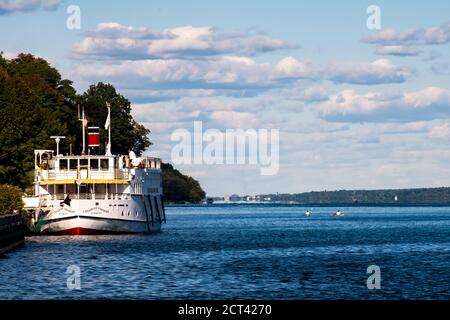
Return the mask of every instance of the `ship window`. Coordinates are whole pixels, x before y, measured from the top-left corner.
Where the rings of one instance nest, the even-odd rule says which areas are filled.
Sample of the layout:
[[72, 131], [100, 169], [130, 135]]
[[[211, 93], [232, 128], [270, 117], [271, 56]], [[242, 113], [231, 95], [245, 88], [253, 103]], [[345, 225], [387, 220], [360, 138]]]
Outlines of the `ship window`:
[[70, 159], [70, 170], [77, 170], [78, 166], [78, 160], [76, 159]]
[[101, 159], [100, 162], [101, 170], [104, 171], [108, 171], [109, 167], [109, 159]]
[[84, 166], [84, 167], [88, 166], [88, 159], [80, 159], [80, 166]]
[[99, 168], [99, 163], [98, 159], [90, 159], [90, 169], [93, 170], [98, 170]]
[[60, 170], [67, 170], [68, 168], [68, 160], [66, 159], [60, 159], [59, 162], [59, 166]]

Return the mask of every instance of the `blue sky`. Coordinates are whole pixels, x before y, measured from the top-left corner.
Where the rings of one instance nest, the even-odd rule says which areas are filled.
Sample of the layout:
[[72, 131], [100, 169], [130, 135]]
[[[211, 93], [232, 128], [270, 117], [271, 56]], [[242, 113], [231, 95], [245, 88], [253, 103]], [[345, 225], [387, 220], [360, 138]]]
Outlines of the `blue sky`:
[[[448, 186], [450, 181], [449, 152], [450, 126], [450, 1], [434, 1], [408, 3], [403, 1], [218, 1], [116, 1], [0, 0], [0, 48], [8, 58], [20, 52], [29, 52], [46, 58], [82, 92], [91, 84], [100, 81], [112, 83], [132, 101], [134, 116], [152, 130], [151, 138], [154, 143], [148, 153], [170, 161], [171, 133], [178, 128], [192, 129], [194, 120], [202, 120], [206, 128], [280, 129], [280, 170], [276, 176], [260, 176], [258, 166], [196, 165], [179, 167], [199, 180], [210, 195], [346, 189], [361, 188], [365, 189]], [[81, 30], [66, 29], [67, 7], [73, 4], [81, 8]], [[381, 30], [368, 30], [366, 8], [373, 4], [381, 8]]]

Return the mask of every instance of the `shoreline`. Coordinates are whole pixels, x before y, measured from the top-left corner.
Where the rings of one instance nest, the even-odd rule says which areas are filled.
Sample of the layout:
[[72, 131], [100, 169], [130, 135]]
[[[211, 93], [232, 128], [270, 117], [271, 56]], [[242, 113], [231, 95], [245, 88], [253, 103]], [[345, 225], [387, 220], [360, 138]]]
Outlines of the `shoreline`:
[[215, 203], [211, 204], [201, 203], [189, 203], [185, 204], [181, 203], [165, 203], [165, 207], [185, 207], [196, 206], [200, 207], [217, 206], [239, 206], [243, 205], [252, 206], [286, 206], [309, 207], [450, 207], [450, 203], [436, 204], [431, 203], [415, 204], [391, 204], [387, 203], [385, 204], [363, 203], [356, 204], [346, 203], [332, 203], [322, 204], [314, 203], [316, 204], [308, 203], [287, 203], [265, 202], [256, 203], [248, 202], [238, 202], [234, 203], [230, 202], [231, 203]]
[[21, 214], [10, 214], [12, 215], [0, 216], [0, 254], [4, 254], [8, 252], [17, 248], [25, 243], [25, 236], [26, 232], [25, 227], [23, 223]]

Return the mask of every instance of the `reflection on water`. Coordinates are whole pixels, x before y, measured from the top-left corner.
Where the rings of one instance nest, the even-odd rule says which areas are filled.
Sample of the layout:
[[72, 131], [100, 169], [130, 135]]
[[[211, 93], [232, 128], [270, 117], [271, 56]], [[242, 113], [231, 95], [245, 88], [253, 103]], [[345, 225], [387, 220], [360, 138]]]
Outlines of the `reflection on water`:
[[[24, 247], [0, 257], [0, 299], [101, 299], [106, 298], [135, 299], [231, 299], [450, 299], [450, 208], [440, 207], [388, 208], [341, 208], [347, 216], [337, 218], [330, 215], [334, 208], [313, 208], [311, 217], [304, 217], [305, 208], [296, 206], [232, 205], [228, 206], [207, 206], [167, 207], [168, 222], [161, 233], [149, 235], [55, 237], [30, 237]], [[373, 264], [380, 266], [382, 274], [381, 290], [372, 291], [366, 288], [367, 267]], [[71, 265], [78, 265], [81, 271], [81, 291], [67, 290], [67, 268]]]

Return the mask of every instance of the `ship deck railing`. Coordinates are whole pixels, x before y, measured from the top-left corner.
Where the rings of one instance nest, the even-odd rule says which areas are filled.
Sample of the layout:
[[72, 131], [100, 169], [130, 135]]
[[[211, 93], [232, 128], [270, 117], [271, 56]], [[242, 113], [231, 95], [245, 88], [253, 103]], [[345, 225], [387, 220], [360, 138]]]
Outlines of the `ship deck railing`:
[[[69, 197], [72, 200], [129, 200], [132, 196], [129, 194], [114, 194], [116, 193], [104, 194], [85, 193], [81, 194], [70, 194]], [[41, 195], [40, 197], [41, 201], [41, 205], [46, 205], [46, 202], [58, 200], [59, 201], [63, 201], [67, 198], [67, 194], [51, 194], [47, 195]]]
[[118, 169], [113, 172], [85, 171], [61, 171], [57, 172], [51, 171], [42, 171], [37, 177], [39, 178], [38, 181], [41, 185], [54, 184], [70, 184], [78, 182], [86, 184], [127, 184], [131, 179], [131, 175], [129, 169], [125, 170]]

